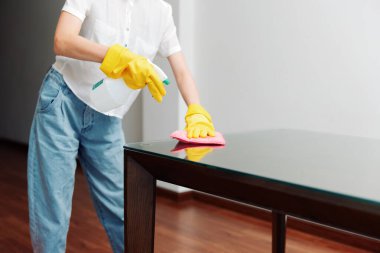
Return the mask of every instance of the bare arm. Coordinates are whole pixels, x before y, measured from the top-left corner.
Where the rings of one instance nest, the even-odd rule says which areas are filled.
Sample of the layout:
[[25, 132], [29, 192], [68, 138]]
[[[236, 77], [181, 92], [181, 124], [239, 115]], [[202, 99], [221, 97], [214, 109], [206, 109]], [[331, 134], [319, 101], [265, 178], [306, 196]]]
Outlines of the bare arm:
[[188, 67], [186, 63], [185, 58], [182, 52], [180, 52], [175, 54], [168, 57], [169, 61], [177, 82], [179, 90], [181, 94], [187, 105], [194, 104], [200, 104], [200, 100], [198, 91], [194, 80]]
[[108, 47], [91, 41], [79, 35], [80, 30], [82, 25], [82, 21], [78, 18], [71, 14], [67, 12], [62, 12], [59, 19], [54, 39], [54, 52], [58, 55], [64, 56], [80, 60], [90, 61], [97, 62], [101, 63], [103, 60], [108, 50]]

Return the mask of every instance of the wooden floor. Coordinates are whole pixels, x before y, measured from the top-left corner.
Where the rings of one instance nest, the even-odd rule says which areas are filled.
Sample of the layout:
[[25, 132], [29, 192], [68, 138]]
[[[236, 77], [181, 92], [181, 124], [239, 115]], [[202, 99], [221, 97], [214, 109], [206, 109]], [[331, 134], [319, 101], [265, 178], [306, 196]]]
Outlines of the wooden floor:
[[[158, 196], [156, 226], [156, 240], [155, 253], [252, 253], [271, 252], [271, 231], [269, 223], [261, 220], [200, 202], [192, 201], [180, 204]], [[25, 148], [8, 144], [0, 143], [0, 251], [8, 253], [27, 253], [32, 251], [31, 249], [28, 228], [28, 222], [26, 168], [26, 152]], [[68, 238], [67, 253], [111, 253], [106, 236], [97, 218], [89, 196], [85, 179], [82, 174], [78, 172], [76, 182], [73, 204], [73, 211]], [[331, 253], [335, 252], [350, 253], [360, 253], [369, 252], [292, 230], [288, 230], [287, 253]]]

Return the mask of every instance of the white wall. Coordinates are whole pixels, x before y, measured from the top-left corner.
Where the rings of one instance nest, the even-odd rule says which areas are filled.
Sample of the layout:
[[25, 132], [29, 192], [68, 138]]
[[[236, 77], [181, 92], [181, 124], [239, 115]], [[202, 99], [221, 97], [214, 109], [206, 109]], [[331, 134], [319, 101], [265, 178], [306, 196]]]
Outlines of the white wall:
[[223, 132], [235, 132], [266, 128], [289, 128], [314, 130], [380, 138], [380, 1], [375, 0], [208, 0], [195, 0], [195, 73], [204, 103], [213, 116], [217, 128]]

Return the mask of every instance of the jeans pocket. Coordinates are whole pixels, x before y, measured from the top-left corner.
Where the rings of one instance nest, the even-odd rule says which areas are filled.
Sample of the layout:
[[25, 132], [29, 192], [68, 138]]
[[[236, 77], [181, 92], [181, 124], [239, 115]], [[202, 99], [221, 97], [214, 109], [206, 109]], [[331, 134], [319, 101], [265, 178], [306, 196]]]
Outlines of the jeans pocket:
[[51, 111], [56, 105], [60, 101], [62, 93], [62, 90], [60, 82], [54, 75], [52, 72], [48, 73], [44, 80], [41, 88], [37, 105], [37, 110], [41, 113]]

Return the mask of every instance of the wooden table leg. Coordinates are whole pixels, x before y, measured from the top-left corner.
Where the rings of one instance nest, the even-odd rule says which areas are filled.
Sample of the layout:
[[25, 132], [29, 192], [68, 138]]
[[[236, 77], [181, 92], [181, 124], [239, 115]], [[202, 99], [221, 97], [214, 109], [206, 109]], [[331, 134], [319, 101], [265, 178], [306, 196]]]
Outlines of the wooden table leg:
[[272, 211], [272, 253], [285, 253], [286, 235], [286, 216], [285, 214], [274, 211]]
[[124, 195], [125, 201], [125, 253], [154, 253], [154, 238], [155, 216], [156, 194], [155, 190], [156, 188], [156, 179], [134, 160], [126, 155], [125, 162], [125, 197]]

